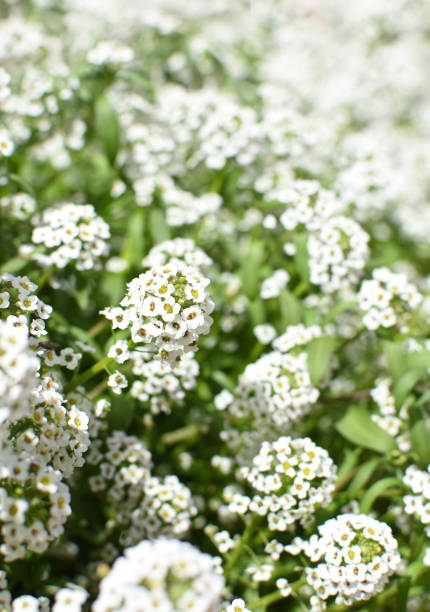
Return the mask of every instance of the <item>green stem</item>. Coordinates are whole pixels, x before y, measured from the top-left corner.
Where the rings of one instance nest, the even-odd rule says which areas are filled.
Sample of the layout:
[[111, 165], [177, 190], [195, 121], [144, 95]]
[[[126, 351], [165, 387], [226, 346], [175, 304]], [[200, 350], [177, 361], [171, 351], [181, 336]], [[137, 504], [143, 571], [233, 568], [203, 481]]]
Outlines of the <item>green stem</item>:
[[224, 573], [228, 576], [238, 559], [240, 555], [251, 536], [259, 521], [260, 517], [255, 515], [248, 524], [245, 529], [238, 544], [236, 545], [228, 559], [224, 569]]
[[161, 440], [165, 445], [169, 445], [192, 438], [199, 434], [201, 430], [201, 426], [195, 424], [180, 428], [176, 430], [163, 434]]
[[305, 280], [302, 280], [295, 288], [293, 291], [293, 295], [296, 297], [300, 297], [309, 290], [310, 286], [309, 282]]
[[[268, 605], [286, 597], [278, 590], [277, 590], [256, 600], [251, 601], [250, 604], [251, 608], [254, 609], [261, 607], [265, 610]], [[300, 587], [306, 583], [306, 577], [302, 575], [302, 577], [289, 585], [292, 591], [291, 595], [292, 594], [297, 592]]]
[[254, 600], [249, 604], [254, 611], [259, 608], [263, 608], [265, 610], [267, 606], [279, 600], [284, 598], [280, 591], [275, 591], [256, 600]]
[[45, 284], [54, 271], [55, 270], [55, 266], [51, 266], [47, 268], [46, 268], [42, 274], [39, 280], [38, 284], [38, 288], [41, 289]]
[[250, 354], [249, 358], [249, 362], [251, 363], [257, 360], [258, 358], [264, 350], [265, 349], [265, 345], [259, 342], [257, 342], [254, 346]]
[[70, 382], [65, 388], [65, 392], [67, 393], [74, 390], [80, 385], [84, 383], [96, 375], [101, 371], [105, 369], [110, 362], [113, 362], [113, 359], [107, 356], [101, 360], [79, 375]]
[[87, 334], [89, 338], [93, 338], [96, 336], [108, 326], [109, 322], [106, 318], [103, 320], [99, 321], [93, 326], [88, 330], [88, 334]]

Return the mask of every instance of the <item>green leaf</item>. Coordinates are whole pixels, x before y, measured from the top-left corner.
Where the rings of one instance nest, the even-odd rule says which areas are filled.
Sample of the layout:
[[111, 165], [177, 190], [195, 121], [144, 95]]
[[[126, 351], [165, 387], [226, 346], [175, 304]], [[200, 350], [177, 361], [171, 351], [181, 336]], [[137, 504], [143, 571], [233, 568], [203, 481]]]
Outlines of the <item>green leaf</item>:
[[404, 364], [405, 368], [409, 369], [416, 368], [423, 368], [430, 369], [430, 351], [423, 351], [425, 350], [405, 355], [404, 360]]
[[281, 322], [282, 328], [300, 323], [301, 319], [301, 314], [303, 307], [297, 299], [293, 294], [286, 290], [282, 290], [279, 296], [279, 303], [281, 314]]
[[338, 339], [333, 337], [322, 337], [313, 339], [308, 345], [306, 350], [308, 358], [307, 363], [312, 383], [316, 385], [319, 383], [327, 371], [330, 363], [330, 359], [338, 344]]
[[351, 499], [355, 498], [356, 496], [362, 489], [366, 484], [380, 463], [380, 458], [376, 457], [367, 461], [361, 465], [348, 488], [348, 492]]
[[264, 304], [261, 299], [255, 299], [248, 303], [248, 310], [250, 317], [252, 325], [255, 326], [266, 322], [266, 314]]
[[0, 273], [2, 274], [7, 272], [13, 274], [17, 273], [28, 264], [28, 260], [24, 259], [20, 257], [16, 257], [9, 260], [3, 264], [0, 268]]
[[95, 126], [97, 134], [102, 142], [104, 151], [112, 165], [114, 162], [120, 146], [120, 128], [116, 112], [108, 99], [105, 95], [101, 95], [96, 101], [95, 106]]
[[412, 450], [418, 455], [418, 463], [423, 467], [427, 467], [430, 463], [430, 436], [428, 420], [423, 418], [415, 422], [410, 431], [411, 442]]
[[408, 595], [411, 583], [411, 577], [403, 577], [399, 579], [397, 593], [396, 602], [397, 608], [397, 612], [407, 612], [408, 608]]
[[149, 224], [151, 235], [155, 244], [165, 241], [170, 239], [170, 229], [166, 221], [163, 211], [157, 208], [152, 208], [149, 213]]
[[358, 461], [361, 453], [361, 449], [354, 448], [356, 449], [347, 449], [345, 458], [340, 466], [339, 465], [337, 480], [337, 487], [341, 483], [348, 480], [353, 472]]
[[382, 344], [384, 354], [387, 360], [388, 372], [393, 381], [397, 381], [401, 376], [405, 369], [403, 361], [404, 355], [400, 348], [396, 343], [389, 341], [383, 341]]
[[398, 488], [403, 487], [403, 483], [398, 479], [394, 477], [388, 477], [380, 480], [373, 484], [367, 491], [363, 497], [360, 504], [360, 512], [365, 514], [369, 513], [375, 500], [382, 494], [389, 489], [394, 487]]
[[322, 325], [325, 325], [330, 322], [336, 319], [338, 315], [346, 310], [352, 309], [358, 306], [358, 300], [352, 301], [347, 301], [337, 304], [332, 308], [329, 311], [325, 316], [322, 321]]
[[234, 392], [235, 388], [235, 385], [233, 381], [223, 372], [219, 370], [218, 370], [211, 372], [211, 378], [216, 382], [222, 387], [229, 390], [229, 391]]
[[124, 258], [132, 267], [140, 268], [143, 257], [145, 253], [145, 221], [146, 211], [141, 208], [137, 208], [133, 214], [127, 226], [127, 234], [125, 238], [121, 253], [121, 257]]
[[427, 370], [423, 368], [411, 370], [405, 372], [400, 378], [395, 385], [394, 390], [394, 396], [397, 406], [400, 407], [410, 391], [411, 391], [417, 382], [427, 374]]
[[337, 431], [346, 439], [360, 447], [367, 448], [383, 454], [389, 453], [397, 447], [393, 438], [373, 421], [368, 413], [364, 408], [357, 406], [351, 406], [344, 417], [336, 424]]
[[243, 290], [247, 297], [252, 299], [256, 296], [260, 282], [260, 277], [259, 273], [263, 261], [265, 248], [263, 241], [256, 241], [249, 244], [242, 254], [241, 265], [239, 271], [239, 275], [242, 281], [243, 286]]
[[415, 406], [421, 406], [428, 402], [430, 402], [430, 390], [427, 390], [419, 399], [419, 400], [415, 402]]
[[309, 281], [310, 276], [308, 262], [307, 239], [307, 233], [303, 232], [299, 232], [294, 234], [293, 240], [296, 250], [294, 257], [295, 264], [301, 278], [306, 281]]

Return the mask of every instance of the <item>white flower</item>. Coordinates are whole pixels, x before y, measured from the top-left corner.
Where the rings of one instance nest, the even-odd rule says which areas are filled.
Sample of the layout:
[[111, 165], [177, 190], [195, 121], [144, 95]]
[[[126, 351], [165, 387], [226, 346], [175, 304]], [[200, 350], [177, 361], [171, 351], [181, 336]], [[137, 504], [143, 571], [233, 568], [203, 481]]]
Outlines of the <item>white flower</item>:
[[285, 270], [279, 269], [274, 272], [273, 275], [264, 281], [263, 282], [260, 289], [260, 296], [264, 299], [268, 299], [279, 296], [281, 292], [285, 287], [289, 279], [289, 274]]
[[120, 395], [123, 389], [127, 388], [128, 384], [126, 377], [119, 371], [115, 371], [112, 375], [109, 376], [107, 383], [114, 393]]
[[259, 342], [263, 344], [268, 344], [275, 338], [276, 334], [276, 330], [272, 325], [268, 324], [262, 324], [254, 327], [253, 332]]
[[227, 606], [226, 611], [227, 612], [251, 612], [246, 606], [245, 602], [242, 598], [237, 598], [233, 600], [231, 604]]

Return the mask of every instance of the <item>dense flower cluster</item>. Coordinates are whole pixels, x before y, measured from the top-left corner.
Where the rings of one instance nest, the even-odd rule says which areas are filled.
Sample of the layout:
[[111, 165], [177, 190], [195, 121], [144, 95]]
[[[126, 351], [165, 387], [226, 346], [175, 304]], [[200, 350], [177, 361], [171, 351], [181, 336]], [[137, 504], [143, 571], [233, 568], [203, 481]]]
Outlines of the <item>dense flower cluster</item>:
[[272, 276], [266, 279], [262, 284], [260, 290], [260, 296], [264, 299], [268, 299], [279, 296], [280, 292], [285, 288], [290, 276], [288, 274], [285, 270], [280, 269], [275, 271]]
[[169, 262], [174, 263], [178, 260], [187, 265], [203, 270], [209, 267], [213, 263], [210, 257], [207, 256], [203, 250], [196, 246], [192, 239], [177, 238], [173, 240], [164, 241], [152, 248], [142, 262], [142, 266], [149, 267], [164, 266]]
[[279, 219], [282, 225], [286, 230], [291, 231], [295, 229], [300, 225], [304, 225], [309, 230], [319, 230], [330, 218], [341, 210], [342, 206], [333, 192], [322, 188], [317, 181], [298, 180], [292, 181], [287, 177], [286, 181], [281, 179], [277, 182], [276, 187], [265, 192], [264, 197], [267, 201], [276, 201], [286, 205]]
[[45, 327], [45, 321], [49, 318], [53, 308], [45, 303], [36, 295], [37, 285], [25, 276], [16, 276], [7, 273], [0, 276], [0, 317], [15, 327], [25, 326], [29, 325], [28, 333], [32, 336], [37, 337], [43, 336], [47, 334]]
[[109, 612], [113, 610], [128, 610], [138, 608], [144, 610], [164, 609], [173, 612], [177, 612], [188, 609], [193, 609], [197, 612], [207, 612], [215, 609], [221, 602], [221, 595], [224, 585], [224, 578], [217, 573], [214, 559], [187, 543], [161, 538], [152, 542], [144, 541], [132, 548], [126, 550], [124, 556], [117, 559], [110, 572], [101, 582], [99, 595], [94, 604], [94, 612]]
[[236, 397], [228, 408], [232, 417], [239, 419], [250, 417], [259, 426], [263, 424], [272, 424], [278, 427], [289, 425], [298, 421], [306, 415], [317, 400], [319, 395], [318, 390], [312, 385], [308, 371], [306, 354], [302, 353], [297, 356], [277, 351], [273, 351], [264, 355], [254, 363], [247, 366], [241, 375], [236, 390]]
[[305, 524], [312, 520], [312, 516], [318, 506], [326, 506], [331, 500], [335, 485], [337, 469], [325, 450], [315, 445], [309, 438], [295, 439], [284, 436], [273, 442], [264, 441], [258, 454], [254, 459], [252, 467], [241, 468], [241, 475], [257, 493], [248, 499], [236, 494], [230, 506], [231, 511], [242, 512], [247, 511], [267, 517], [269, 530], [285, 531], [298, 521]]
[[[430, 514], [428, 433], [430, 385], [429, 167], [430, 101], [424, 86], [430, 62], [430, 4], [421, 0], [365, 0], [346, 4], [335, 0], [186, 0], [90, 0], [8, 0], [0, 3], [0, 65], [0, 118], [0, 609], [9, 612], [136, 612], [235, 612], [368, 607], [377, 610], [399, 606], [414, 612], [429, 610]], [[211, 559], [193, 546], [219, 555]]]
[[89, 484], [92, 491], [98, 494], [106, 493], [106, 498], [111, 507], [115, 509], [116, 516], [114, 527], [122, 527], [118, 542], [123, 546], [130, 546], [145, 538], [152, 538], [160, 534], [182, 536], [187, 532], [190, 526], [190, 519], [196, 512], [190, 491], [175, 475], [161, 478], [151, 475], [152, 463], [151, 454], [138, 438], [126, 435], [120, 431], [116, 431], [103, 444], [100, 438], [96, 441], [87, 458], [88, 463], [97, 466], [98, 473], [89, 477]]
[[390, 379], [383, 379], [378, 381], [376, 387], [371, 390], [371, 397], [378, 406], [380, 414], [373, 414], [372, 419], [383, 429], [395, 438], [400, 449], [404, 452], [410, 451], [411, 447], [410, 433], [407, 428], [409, 423], [408, 419], [409, 413], [408, 407], [405, 403], [397, 412], [395, 405], [395, 399], [391, 392], [392, 382]]
[[411, 315], [421, 303], [422, 297], [413, 284], [408, 281], [405, 274], [396, 274], [384, 267], [373, 270], [372, 280], [366, 280], [362, 282], [359, 294], [360, 309], [365, 312], [363, 322], [368, 329], [375, 330], [382, 328], [398, 327], [400, 331], [408, 331]]
[[0, 208], [6, 209], [7, 208], [13, 218], [21, 220], [28, 218], [36, 209], [36, 201], [28, 193], [19, 192], [9, 196], [0, 198]]
[[417, 516], [419, 520], [424, 526], [425, 533], [430, 539], [430, 468], [427, 468], [427, 471], [421, 470], [412, 464], [406, 470], [403, 479], [404, 484], [411, 489], [411, 493], [404, 496], [405, 513]]
[[311, 234], [308, 241], [310, 276], [310, 282], [320, 286], [327, 293], [351, 287], [357, 282], [368, 258], [368, 236], [355, 221], [343, 216], [336, 216], [327, 220], [319, 232]]
[[344, 514], [327, 521], [318, 528], [319, 536], [314, 535], [307, 541], [296, 540], [292, 547], [285, 547], [295, 554], [301, 549], [315, 566], [306, 568], [307, 583], [315, 590], [312, 610], [322, 610], [327, 599], [334, 597], [335, 603], [350, 605], [355, 602], [369, 599], [384, 588], [390, 576], [400, 567], [401, 561], [396, 541], [389, 526], [366, 515], [360, 514]]
[[317, 325], [307, 327], [302, 324], [292, 325], [287, 327], [284, 333], [274, 339], [271, 346], [277, 351], [284, 353], [291, 351], [296, 347], [305, 345], [313, 339], [321, 337], [322, 333], [322, 329]]
[[46, 252], [40, 253], [36, 248], [31, 254], [32, 258], [40, 265], [44, 267], [54, 266], [62, 269], [72, 262], [78, 271], [101, 268], [101, 257], [106, 256], [109, 251], [107, 240], [110, 236], [109, 226], [97, 215], [93, 206], [89, 204], [81, 205], [70, 203], [64, 203], [54, 208], [45, 210], [42, 215], [36, 215], [33, 220], [35, 227], [32, 234], [32, 242], [36, 245], [41, 244], [46, 248]]
[[133, 382], [130, 391], [131, 395], [142, 402], [149, 402], [149, 409], [152, 414], [164, 413], [169, 414], [173, 406], [183, 404], [186, 392], [194, 388], [196, 384], [200, 366], [191, 353], [185, 353], [180, 359], [172, 365], [165, 361], [147, 360], [136, 350], [132, 355], [133, 366], [132, 370], [134, 375], [139, 378]]
[[210, 314], [215, 306], [205, 288], [211, 282], [195, 268], [179, 263], [169, 263], [163, 266], [157, 266], [137, 277], [128, 284], [128, 291], [121, 303], [121, 307], [109, 307], [102, 311], [108, 319], [112, 320], [113, 328], [125, 329], [131, 327], [131, 340], [134, 345], [154, 343], [156, 348], [156, 355], [172, 363], [178, 360], [183, 353], [197, 350], [197, 342], [199, 335], [208, 333], [212, 322]]
[[7, 419], [16, 420], [30, 412], [32, 401], [32, 396], [37, 384], [37, 374], [40, 365], [39, 360], [34, 354], [29, 347], [27, 331], [25, 327], [15, 327], [10, 323], [0, 320], [0, 423]]
[[[30, 450], [21, 450], [18, 455], [11, 444], [4, 439], [0, 450], [2, 467], [0, 481], [0, 518], [2, 541], [0, 552], [7, 562], [23, 558], [28, 550], [37, 553], [43, 553], [51, 542], [63, 533], [65, 521], [71, 512], [69, 488], [61, 481], [61, 473], [42, 460]], [[29, 445], [31, 450], [31, 439]]]

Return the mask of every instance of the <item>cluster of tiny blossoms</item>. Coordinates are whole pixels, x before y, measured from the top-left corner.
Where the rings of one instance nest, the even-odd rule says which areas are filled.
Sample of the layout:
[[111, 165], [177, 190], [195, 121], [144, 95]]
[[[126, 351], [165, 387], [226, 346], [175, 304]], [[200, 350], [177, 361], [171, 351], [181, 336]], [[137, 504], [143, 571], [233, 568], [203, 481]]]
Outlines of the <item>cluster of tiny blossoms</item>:
[[289, 274], [285, 270], [279, 269], [274, 272], [269, 278], [264, 280], [261, 286], [260, 291], [260, 295], [262, 299], [268, 299], [279, 296], [281, 292], [286, 286], [289, 279]]
[[318, 181], [298, 180], [292, 181], [288, 176], [286, 180], [279, 179], [275, 188], [267, 191], [264, 195], [265, 200], [271, 202], [275, 201], [286, 205], [279, 219], [282, 225], [286, 230], [291, 231], [300, 225], [304, 225], [308, 231], [319, 230], [323, 224], [325, 224], [330, 217], [339, 212], [342, 206], [336, 197], [334, 193], [321, 187]]
[[19, 192], [12, 195], [0, 198], [0, 209], [3, 214], [9, 214], [13, 218], [21, 220], [27, 219], [36, 209], [36, 200], [27, 193]]
[[32, 234], [32, 242], [36, 245], [42, 244], [47, 251], [40, 253], [36, 248], [30, 252], [32, 258], [40, 265], [44, 267], [54, 266], [58, 268], [65, 268], [71, 261], [78, 271], [97, 269], [101, 269], [101, 258], [107, 255], [109, 251], [108, 240], [110, 236], [110, 229], [106, 222], [97, 215], [94, 208], [91, 204], [80, 205], [72, 203], [64, 203], [54, 208], [44, 211], [42, 215], [36, 215], [33, 221], [35, 227]]
[[372, 398], [377, 405], [379, 409], [380, 414], [372, 414], [371, 417], [379, 426], [395, 438], [401, 452], [408, 452], [411, 448], [410, 433], [407, 428], [409, 427], [408, 414], [409, 413], [407, 404], [403, 405], [397, 414], [395, 403], [395, 399], [391, 392], [392, 380], [388, 379], [377, 380], [377, 384], [370, 392]]
[[45, 322], [51, 315], [52, 307], [46, 304], [36, 295], [37, 285], [29, 280], [26, 276], [16, 276], [6, 273], [0, 277], [0, 320], [4, 320], [15, 329], [23, 328], [28, 338], [29, 345], [45, 365], [49, 367], [56, 365], [62, 366], [72, 370], [76, 368], [81, 357], [81, 353], [75, 353], [72, 348], [68, 347], [61, 349], [58, 355], [53, 347], [46, 348], [37, 339], [46, 335]]
[[0, 321], [0, 424], [7, 419], [15, 420], [29, 413], [32, 405], [32, 396], [37, 384], [37, 374], [40, 364], [39, 360], [29, 347], [27, 330], [24, 326], [16, 328], [12, 324], [5, 321]]
[[287, 326], [287, 327], [284, 333], [274, 339], [271, 346], [277, 351], [284, 353], [291, 351], [296, 347], [305, 345], [315, 338], [321, 337], [323, 333], [321, 327], [317, 325], [313, 325], [309, 327], [306, 327], [302, 324], [301, 324]]
[[430, 465], [426, 471], [421, 470], [415, 466], [411, 465], [406, 470], [403, 479], [404, 484], [411, 489], [411, 493], [403, 497], [405, 508], [405, 512], [410, 515], [416, 515], [421, 523], [423, 524], [426, 535], [430, 540]]
[[103, 445], [101, 439], [96, 440], [87, 458], [88, 464], [97, 466], [98, 473], [89, 477], [89, 484], [92, 492], [105, 494], [107, 500], [116, 513], [115, 526], [121, 525], [121, 533], [119, 537], [119, 545], [124, 546], [135, 544], [144, 538], [152, 538], [160, 534], [181, 536], [190, 528], [190, 520], [196, 511], [189, 489], [173, 475], [160, 478], [151, 475], [152, 462], [151, 454], [140, 440], [133, 436], [127, 436], [121, 431], [115, 431]]
[[318, 285], [327, 293], [331, 293], [340, 289], [348, 288], [357, 283], [368, 257], [368, 236], [356, 222], [349, 218], [342, 216], [336, 216], [327, 220], [318, 232], [314, 232], [309, 236], [308, 245], [310, 276], [310, 281], [314, 284]]
[[67, 516], [71, 513], [69, 488], [62, 481], [61, 473], [42, 460], [31, 451], [20, 450], [19, 455], [9, 441], [3, 439], [0, 451], [1, 459], [0, 484], [0, 520], [2, 540], [0, 552], [8, 562], [23, 558], [28, 550], [40, 554], [48, 548], [49, 543], [62, 534]]
[[205, 288], [211, 282], [195, 268], [177, 262], [161, 266], [157, 266], [133, 279], [128, 285], [128, 291], [121, 303], [121, 307], [109, 307], [101, 312], [112, 321], [113, 328], [126, 329], [131, 327], [131, 340], [134, 345], [154, 343], [156, 348], [156, 356], [172, 363], [178, 360], [183, 353], [197, 350], [197, 342], [199, 335], [208, 333], [212, 322], [210, 314], [215, 306]]
[[264, 441], [258, 454], [253, 460], [253, 466], [241, 468], [241, 475], [257, 493], [250, 498], [239, 494], [235, 495], [229, 507], [232, 512], [248, 512], [267, 517], [269, 529], [281, 531], [287, 530], [298, 521], [305, 525], [313, 520], [312, 516], [317, 507], [327, 505], [331, 500], [335, 485], [337, 470], [326, 450], [315, 445], [309, 438], [295, 439], [288, 437], [282, 437], [272, 443]]
[[37, 338], [46, 335], [45, 325], [45, 321], [49, 318], [52, 311], [52, 307], [46, 304], [36, 295], [37, 285], [29, 280], [27, 276], [16, 276], [6, 273], [0, 277], [0, 318], [6, 321], [15, 327], [25, 326], [28, 334]]
[[413, 284], [409, 283], [405, 274], [401, 273], [397, 274], [392, 272], [387, 268], [383, 267], [373, 270], [372, 279], [363, 281], [359, 292], [359, 301], [360, 309], [365, 312], [363, 319], [364, 325], [370, 330], [376, 330], [380, 328], [390, 328], [395, 326], [402, 332], [407, 332], [412, 314], [422, 302], [422, 296]]
[[84, 464], [83, 456], [89, 445], [89, 421], [93, 405], [77, 393], [64, 397], [59, 379], [53, 375], [46, 375], [39, 379], [37, 387], [33, 390], [31, 408], [22, 420], [3, 424], [1, 434], [4, 438], [1, 447], [0, 494], [0, 521], [3, 540], [0, 549], [6, 560], [11, 561], [25, 557], [26, 549], [39, 554], [46, 550], [49, 544], [62, 534], [65, 522], [71, 511], [69, 487], [62, 480], [71, 475], [74, 469]]
[[191, 609], [196, 612], [208, 612], [219, 607], [224, 586], [224, 579], [217, 571], [215, 559], [199, 551], [190, 544], [171, 539], [160, 538], [154, 541], [143, 541], [136, 546], [125, 551], [124, 556], [117, 559], [108, 575], [101, 581], [99, 594], [93, 606], [94, 612], [111, 612], [115, 610], [162, 610], [166, 612], [184, 612]]
[[149, 409], [152, 414], [164, 413], [169, 415], [173, 405], [182, 405], [185, 398], [186, 391], [195, 387], [199, 370], [199, 366], [192, 353], [185, 353], [180, 359], [172, 365], [165, 361], [152, 360], [148, 362], [141, 353], [134, 351], [131, 356], [133, 362], [132, 373], [139, 378], [133, 382], [130, 391], [131, 395], [142, 402], [149, 402]]
[[152, 248], [142, 262], [143, 266], [148, 267], [163, 266], [174, 261], [179, 260], [187, 265], [202, 269], [208, 268], [213, 263], [211, 259], [203, 250], [198, 247], [192, 239], [176, 238], [177, 239], [163, 241]]
[[287, 546], [286, 550], [294, 554], [303, 551], [315, 566], [305, 568], [307, 582], [316, 593], [311, 599], [312, 609], [316, 612], [326, 607], [327, 600], [333, 597], [336, 604], [351, 605], [358, 601], [368, 600], [384, 588], [389, 578], [400, 566], [401, 562], [397, 542], [392, 535], [391, 528], [384, 523], [363, 514], [343, 514], [327, 521], [318, 528], [319, 536], [313, 535], [307, 542], [296, 538], [291, 546]]
[[229, 413], [238, 420], [251, 416], [257, 428], [264, 424], [272, 424], [278, 427], [289, 425], [298, 421], [309, 412], [312, 405], [317, 401], [319, 394], [318, 390], [312, 385], [306, 364], [307, 360], [306, 354], [302, 353], [297, 356], [277, 351], [272, 351], [258, 359], [255, 363], [249, 364], [239, 379], [236, 389], [236, 398], [229, 407]]

